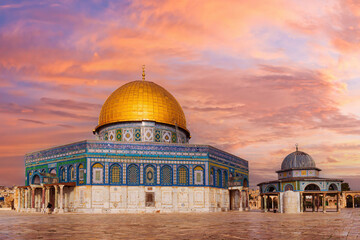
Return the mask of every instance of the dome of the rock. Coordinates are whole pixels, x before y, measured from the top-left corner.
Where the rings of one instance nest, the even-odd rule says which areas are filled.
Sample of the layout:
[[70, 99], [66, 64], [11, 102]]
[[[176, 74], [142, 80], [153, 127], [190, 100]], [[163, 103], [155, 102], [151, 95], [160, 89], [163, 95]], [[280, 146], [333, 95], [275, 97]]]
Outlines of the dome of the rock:
[[174, 97], [164, 88], [152, 82], [146, 81], [133, 81], [122, 86], [113, 92], [108, 98], [102, 107], [99, 118], [99, 123], [96, 129], [111, 123], [142, 121], [152, 121], [177, 126], [188, 132], [186, 125], [186, 121], [184, 113], [180, 105]]

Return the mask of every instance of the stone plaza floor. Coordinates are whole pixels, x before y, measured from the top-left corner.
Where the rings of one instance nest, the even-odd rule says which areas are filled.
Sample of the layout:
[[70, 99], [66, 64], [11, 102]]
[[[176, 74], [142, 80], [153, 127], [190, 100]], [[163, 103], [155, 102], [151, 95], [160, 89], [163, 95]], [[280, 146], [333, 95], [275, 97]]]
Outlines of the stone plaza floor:
[[342, 209], [341, 213], [314, 213], [310, 212], [298, 214], [263, 213], [254, 211], [246, 212], [193, 213], [161, 214], [79, 214], [71, 213], [50, 215], [38, 213], [18, 213], [14, 211], [0, 211], [0, 239], [130, 239], [292, 239], [360, 239], [360, 208], [356, 209]]

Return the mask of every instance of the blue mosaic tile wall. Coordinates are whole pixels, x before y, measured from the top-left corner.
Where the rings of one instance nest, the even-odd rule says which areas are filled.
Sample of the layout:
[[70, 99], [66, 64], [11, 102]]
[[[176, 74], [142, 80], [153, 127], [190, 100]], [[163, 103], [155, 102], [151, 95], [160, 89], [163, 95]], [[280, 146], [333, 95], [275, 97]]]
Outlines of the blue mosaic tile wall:
[[[170, 166], [173, 176], [172, 186], [185, 185], [178, 183], [177, 169], [183, 165], [188, 171], [186, 186], [210, 186], [208, 168], [210, 161], [218, 166], [216, 170], [220, 169], [226, 175], [236, 171], [241, 172], [244, 177], [248, 179], [248, 162], [245, 160], [210, 146], [203, 145], [147, 143], [119, 143], [115, 142], [90, 140], [79, 142], [32, 153], [25, 156], [26, 176], [26, 183], [28, 186], [30, 180], [29, 173], [33, 174], [42, 170], [49, 172], [53, 169], [56, 169], [56, 173], [60, 178], [60, 169], [67, 171], [66, 176], [69, 176], [68, 170], [73, 166], [76, 171], [75, 176], [79, 175], [78, 168], [81, 163], [84, 167], [84, 172], [85, 180], [82, 184], [94, 184], [93, 173], [91, 168], [94, 164], [99, 163], [103, 166], [102, 176], [103, 180], [99, 185], [105, 185], [112, 184], [111, 182], [109, 170], [113, 164], [119, 164], [122, 168], [122, 179], [118, 185], [127, 184], [127, 168], [130, 164], [134, 164], [139, 167], [139, 185], [146, 185], [143, 170], [150, 164], [156, 169], [161, 169], [165, 166]], [[199, 165], [203, 170], [203, 180], [201, 185], [195, 183], [194, 178], [194, 169]], [[163, 185], [161, 179], [161, 171], [155, 171], [157, 180], [150, 185]], [[64, 181], [75, 181], [80, 184], [78, 178], [72, 180], [68, 177], [60, 180]], [[226, 187], [224, 183], [214, 187]]]

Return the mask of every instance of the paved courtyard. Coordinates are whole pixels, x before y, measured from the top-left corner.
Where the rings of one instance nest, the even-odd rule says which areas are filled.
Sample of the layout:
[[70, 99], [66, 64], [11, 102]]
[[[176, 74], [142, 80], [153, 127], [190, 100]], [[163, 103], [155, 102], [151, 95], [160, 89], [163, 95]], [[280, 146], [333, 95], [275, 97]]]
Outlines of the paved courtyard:
[[0, 239], [292, 239], [360, 239], [360, 209], [343, 209], [341, 213], [325, 213], [281, 214], [254, 212], [230, 212], [208, 213], [160, 214], [99, 214], [95, 215], [70, 213], [61, 215], [53, 215], [17, 213], [12, 211], [0, 211]]

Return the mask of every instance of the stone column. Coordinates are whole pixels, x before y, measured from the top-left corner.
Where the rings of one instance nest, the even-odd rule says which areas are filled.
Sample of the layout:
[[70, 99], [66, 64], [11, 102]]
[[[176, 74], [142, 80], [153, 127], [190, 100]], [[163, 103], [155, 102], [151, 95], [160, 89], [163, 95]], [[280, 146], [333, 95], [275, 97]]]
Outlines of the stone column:
[[264, 195], [264, 212], [265, 212], [269, 211], [267, 209], [267, 195]]
[[45, 206], [45, 188], [46, 187], [42, 186], [42, 197], [41, 208], [44, 212]]
[[31, 190], [31, 205], [32, 211], [35, 211], [35, 187], [32, 187]]
[[245, 192], [246, 196], [246, 210], [249, 211], [250, 210], [249, 205], [249, 192], [247, 188]]
[[238, 190], [239, 192], [239, 202], [240, 206], [239, 207], [239, 211], [243, 211], [243, 198], [242, 194], [243, 196], [242, 190]]
[[21, 208], [21, 203], [22, 189], [20, 188], [18, 188], [18, 201], [17, 212], [19, 212]]
[[355, 208], [355, 196], [352, 196], [352, 206], [353, 204], [352, 208]]
[[25, 198], [21, 200], [23, 201], [24, 199], [24, 202], [22, 202], [22, 208], [23, 208], [27, 209], [28, 207], [28, 190], [27, 188], [23, 190], [24, 197]]
[[46, 189], [46, 197], [45, 206], [46, 204], [45, 209], [50, 201], [50, 187], [47, 186]]
[[64, 196], [63, 191], [64, 185], [59, 185], [60, 189], [60, 202], [59, 213], [64, 213], [63, 205], [64, 199], [63, 200]]
[[312, 212], [316, 211], [315, 210], [315, 194], [310, 195], [312, 196]]
[[58, 204], [59, 206], [58, 201], [59, 201], [58, 196], [58, 186], [56, 185], [54, 185], [55, 196], [54, 205], [54, 213], [57, 213], [59, 209], [58, 208]]
[[326, 193], [324, 193], [323, 196], [323, 213], [326, 213]]
[[340, 207], [341, 209], [340, 204], [340, 193], [337, 193], [337, 212], [340, 212]]
[[28, 186], [25, 190], [25, 197], [24, 201], [25, 199], [25, 205], [24, 203], [25, 207], [26, 210], [27, 212], [30, 207], [30, 190]]
[[304, 212], [303, 205], [304, 205], [303, 198], [303, 194], [304, 193], [300, 192], [300, 212]]

